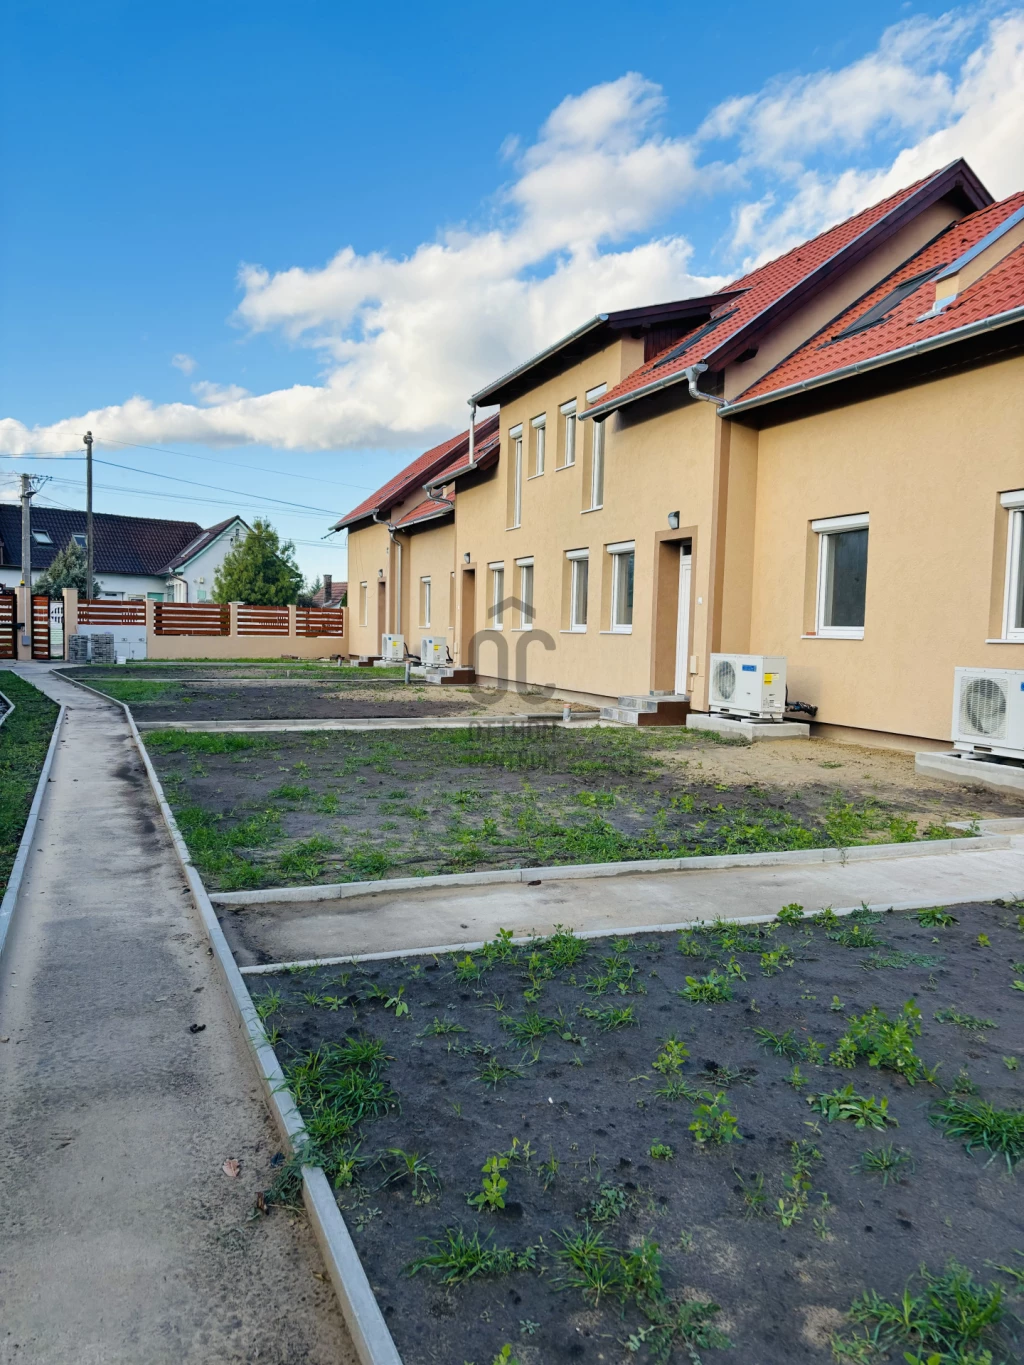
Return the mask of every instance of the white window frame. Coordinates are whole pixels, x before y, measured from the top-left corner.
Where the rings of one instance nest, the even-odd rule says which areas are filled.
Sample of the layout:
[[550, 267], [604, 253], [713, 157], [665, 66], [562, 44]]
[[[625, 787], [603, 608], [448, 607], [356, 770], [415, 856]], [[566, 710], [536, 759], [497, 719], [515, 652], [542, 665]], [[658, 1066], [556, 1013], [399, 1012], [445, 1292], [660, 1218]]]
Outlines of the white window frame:
[[[534, 559], [531, 555], [514, 560], [518, 579], [517, 586], [520, 604], [519, 619], [519, 626], [515, 628], [521, 631], [528, 631], [533, 629], [536, 611], [535, 600]], [[525, 590], [525, 584], [529, 582], [529, 594]]]
[[421, 625], [429, 628], [432, 624], [432, 585], [430, 576], [420, 576], [420, 605]]
[[[569, 633], [586, 633], [588, 625], [587, 618], [580, 622], [577, 618], [579, 576], [585, 571], [587, 578], [587, 587], [584, 597], [584, 606], [585, 618], [589, 617], [589, 549], [579, 549], [566, 552], [566, 559], [570, 562]], [[586, 565], [586, 569], [582, 570], [580, 565]]]
[[815, 627], [816, 638], [849, 639], [864, 639], [864, 627], [839, 627], [824, 624], [828, 545], [828, 539], [830, 535], [847, 531], [864, 529], [869, 531], [869, 514], [863, 513], [815, 520], [811, 521], [811, 530], [819, 536], [816, 594]]
[[535, 455], [534, 472], [530, 477], [537, 477], [543, 475], [545, 471], [546, 447], [546, 412], [531, 419], [531, 426], [534, 432], [533, 438]]
[[361, 581], [359, 585], [359, 606], [360, 618], [359, 622], [360, 626], [365, 627], [368, 622], [368, 581]]
[[591, 511], [603, 508], [605, 461], [605, 423], [596, 421], [592, 424], [591, 445], [590, 507], [586, 510]]
[[503, 630], [503, 624], [505, 591], [504, 584], [505, 570], [504, 561], [488, 563], [488, 568], [490, 575], [490, 607], [489, 611], [490, 623], [488, 629]]
[[509, 430], [509, 437], [513, 444], [513, 517], [510, 529], [518, 529], [521, 525], [522, 505], [523, 467], [523, 428], [521, 424]]
[[561, 468], [569, 468], [574, 466], [576, 461], [577, 411], [577, 401], [575, 398], [565, 403], [561, 404], [559, 410], [563, 417], [564, 423], [564, 447]]
[[635, 596], [635, 540], [607, 545], [606, 550], [613, 558], [612, 571], [610, 617], [610, 633], [631, 634], [633, 629], [632, 620], [633, 606], [630, 607], [630, 619], [629, 624], [618, 622], [619, 611], [620, 577], [619, 561], [628, 555], [634, 556], [634, 598]]
[[1024, 505], [1024, 489], [1000, 494], [1000, 503], [1008, 512], [1006, 571], [1005, 578], [1002, 638], [1007, 641], [1024, 642], [1024, 625], [1017, 627], [1014, 623], [1014, 605], [1021, 587], [1021, 580], [1024, 575]]

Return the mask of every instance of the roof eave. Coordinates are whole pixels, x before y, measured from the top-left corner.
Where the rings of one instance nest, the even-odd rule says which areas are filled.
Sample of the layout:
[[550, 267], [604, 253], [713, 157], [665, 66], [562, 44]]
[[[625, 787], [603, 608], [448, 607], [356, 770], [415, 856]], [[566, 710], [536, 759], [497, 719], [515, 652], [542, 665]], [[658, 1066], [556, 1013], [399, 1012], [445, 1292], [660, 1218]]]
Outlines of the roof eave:
[[606, 403], [596, 405], [579, 414], [579, 420], [603, 418], [637, 399], [655, 394], [675, 384], [688, 381], [687, 366], [639, 388], [620, 395]]
[[973, 336], [1024, 320], [1024, 304], [1009, 310], [915, 342], [842, 367], [836, 370], [787, 385], [777, 390], [745, 400], [724, 404], [718, 410], [721, 417], [731, 417], [872, 370], [884, 367], [915, 355], [925, 353]]

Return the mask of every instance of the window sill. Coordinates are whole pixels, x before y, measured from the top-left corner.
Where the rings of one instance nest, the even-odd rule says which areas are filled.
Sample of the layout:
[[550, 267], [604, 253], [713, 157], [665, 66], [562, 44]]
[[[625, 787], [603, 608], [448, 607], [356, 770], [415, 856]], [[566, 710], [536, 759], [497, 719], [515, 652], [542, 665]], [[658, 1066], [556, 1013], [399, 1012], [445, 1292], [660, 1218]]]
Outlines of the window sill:
[[1024, 635], [1017, 637], [1005, 637], [986, 639], [985, 644], [1024, 644]]
[[543, 477], [545, 471], [541, 470], [534, 474], [527, 476], [527, 481], [531, 481], [535, 479]]
[[506, 532], [514, 530], [521, 529], [522, 524], [521, 522], [506, 527]]
[[809, 640], [860, 640], [864, 638], [864, 630], [852, 628], [841, 633], [830, 631], [823, 631], [815, 633], [801, 635], [800, 639]]
[[598, 511], [599, 510], [603, 510], [603, 504], [601, 504], [588, 508], [582, 509], [581, 515], [585, 515], [589, 513]]
[[584, 625], [563, 629], [558, 632], [561, 634], [577, 634], [582, 635], [587, 633], [587, 627]]
[[575, 468], [575, 460], [574, 462], [567, 464], [560, 465], [555, 467], [555, 472], [561, 472], [561, 471]]
[[614, 627], [608, 630], [603, 630], [599, 632], [600, 634], [619, 635], [630, 635], [634, 632], [632, 626], [622, 626], [618, 627]]
[[511, 628], [512, 633], [530, 633], [536, 628], [531, 625], [531, 626]]

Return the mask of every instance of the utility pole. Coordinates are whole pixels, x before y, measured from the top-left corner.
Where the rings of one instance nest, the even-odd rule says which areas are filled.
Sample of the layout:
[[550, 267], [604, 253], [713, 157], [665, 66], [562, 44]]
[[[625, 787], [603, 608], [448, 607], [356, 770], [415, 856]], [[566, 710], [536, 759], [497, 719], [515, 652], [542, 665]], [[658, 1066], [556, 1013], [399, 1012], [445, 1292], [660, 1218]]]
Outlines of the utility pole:
[[87, 453], [87, 472], [86, 543], [86, 585], [85, 596], [88, 600], [92, 594], [94, 578], [93, 500], [93, 468], [92, 459], [93, 436], [89, 430], [83, 438]]
[[21, 523], [21, 563], [22, 569], [21, 580], [23, 608], [22, 643], [28, 646], [31, 658], [32, 634], [31, 502], [35, 490], [30, 475], [23, 473], [20, 475], [21, 487], [20, 497], [22, 510]]

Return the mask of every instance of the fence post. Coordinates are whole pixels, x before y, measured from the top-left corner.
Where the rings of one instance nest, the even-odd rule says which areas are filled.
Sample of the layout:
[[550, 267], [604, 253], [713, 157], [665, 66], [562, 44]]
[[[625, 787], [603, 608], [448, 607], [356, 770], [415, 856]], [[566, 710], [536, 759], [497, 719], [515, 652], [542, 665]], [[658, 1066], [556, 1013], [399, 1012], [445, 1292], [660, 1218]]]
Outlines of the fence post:
[[297, 638], [297, 606], [294, 604], [289, 604], [288, 609], [288, 635], [290, 640], [295, 641]]
[[70, 637], [78, 632], [78, 606], [79, 596], [76, 589], [72, 587], [65, 587], [63, 591], [64, 613], [64, 660], [70, 660]]
[[152, 646], [156, 636], [156, 608], [157, 604], [155, 600], [147, 598], [145, 604], [146, 658], [151, 657]]
[[238, 633], [238, 608], [240, 603], [232, 600], [229, 604], [229, 637], [237, 637]]

